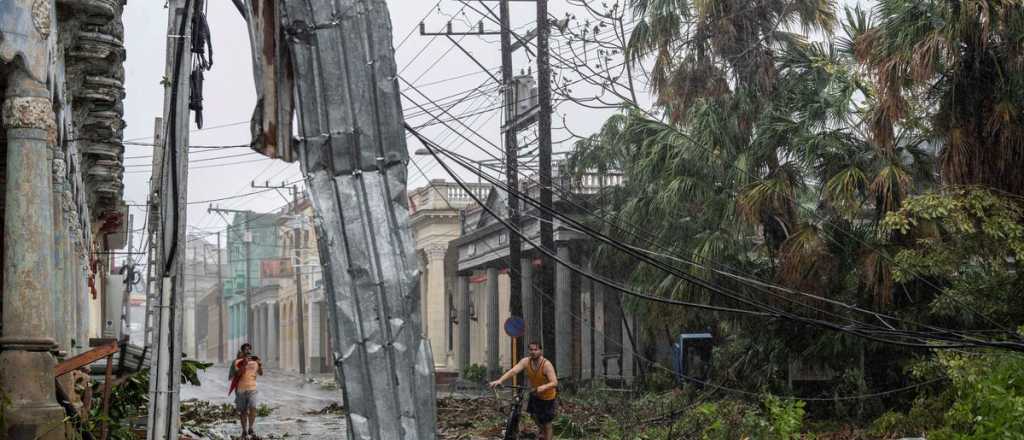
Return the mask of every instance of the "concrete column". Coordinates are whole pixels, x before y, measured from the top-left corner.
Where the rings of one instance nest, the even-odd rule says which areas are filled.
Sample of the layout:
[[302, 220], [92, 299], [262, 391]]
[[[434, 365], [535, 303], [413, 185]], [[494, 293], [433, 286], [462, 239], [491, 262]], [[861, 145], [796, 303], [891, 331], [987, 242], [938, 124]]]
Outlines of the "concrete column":
[[252, 326], [252, 331], [249, 342], [252, 346], [253, 352], [261, 356], [263, 355], [263, 347], [260, 338], [260, 327], [261, 321], [259, 315], [259, 305], [251, 304], [249, 306], [250, 311], [249, 316], [253, 319]]
[[423, 299], [426, 313], [423, 317], [424, 335], [429, 338], [433, 353], [435, 365], [442, 365], [446, 363], [447, 306], [445, 299], [444, 259], [447, 247], [440, 245], [431, 245], [424, 249], [426, 256], [426, 295]]
[[[593, 315], [593, 302], [592, 281], [585, 278], [581, 280], [581, 333], [581, 378], [585, 380], [593, 378], [593, 340], [594, 336]], [[590, 265], [588, 263], [588, 271], [592, 272]]]
[[592, 283], [593, 306], [594, 345], [593, 349], [594, 363], [594, 376], [598, 378], [602, 378], [607, 376], [605, 356], [605, 345], [607, 340], [605, 332], [605, 286], [598, 283]]
[[[568, 377], [572, 375], [572, 355], [573, 357], [571, 294], [571, 273], [569, 269], [560, 263], [556, 263], [555, 308], [555, 367], [560, 377]], [[570, 261], [570, 248], [563, 243], [559, 243], [557, 251], [559, 258], [565, 261]]]
[[463, 373], [470, 363], [470, 322], [469, 311], [470, 293], [469, 278], [466, 276], [458, 276], [457, 291], [460, 299], [458, 307], [459, 320], [458, 327], [458, 352], [457, 357], [458, 371], [461, 377]]
[[265, 360], [270, 351], [270, 331], [269, 327], [270, 323], [270, 303], [263, 303], [260, 307], [260, 322], [261, 330], [260, 334], [262, 347], [262, 356]]
[[268, 327], [269, 321], [269, 304], [264, 303], [259, 305], [259, 331], [258, 336], [260, 340], [260, 345], [261, 357], [265, 358], [269, 352], [269, 331]]
[[308, 323], [309, 329], [309, 343], [306, 349], [309, 358], [306, 364], [307, 371], [311, 373], [317, 373], [321, 372], [321, 366], [323, 359], [323, 355], [321, 349], [321, 342], [320, 338], [321, 334], [321, 322], [322, 302], [318, 301], [309, 301], [310, 310]]
[[[4, 225], [3, 336], [0, 340], [0, 388], [4, 389], [12, 405], [6, 409], [6, 438], [64, 439], [63, 409], [56, 403], [53, 372], [56, 362], [52, 352], [56, 350], [52, 288], [53, 234], [51, 174], [48, 150], [56, 145], [56, 125], [48, 90], [43, 83], [29, 77], [25, 71], [16, 66], [8, 79], [7, 97], [2, 106], [2, 118], [7, 140], [6, 200]], [[51, 12], [47, 7], [45, 20], [49, 24]]]
[[277, 302], [273, 302], [269, 304], [268, 321], [268, 330], [269, 334], [268, 339], [268, 351], [266, 355], [266, 359], [267, 365], [274, 368], [278, 367], [279, 334], [278, 329], [279, 329], [278, 306]]
[[231, 325], [231, 343], [229, 355], [233, 360], [240, 347], [239, 339], [239, 305], [236, 304], [230, 307], [230, 312], [229, 321]]
[[538, 296], [534, 291], [532, 258], [522, 258], [520, 263], [521, 273], [521, 286], [524, 321], [526, 325], [526, 331], [524, 344], [542, 340], [542, 318], [538, 304]]
[[[183, 331], [183, 350], [187, 357], [194, 359], [197, 355], [196, 348], [195, 317], [196, 312], [195, 305], [195, 296], [196, 292], [193, 290], [188, 290], [184, 302]], [[122, 295], [121, 289], [114, 289], [111, 285], [110, 291], [117, 292], [117, 295]], [[115, 316], [112, 318], [116, 320], [119, 318]]]
[[497, 378], [501, 374], [499, 360], [499, 335], [501, 324], [499, 320], [499, 300], [498, 277], [499, 273], [497, 268], [488, 268], [486, 272], [487, 276], [487, 298], [486, 302], [487, 318], [487, 325], [486, 329], [487, 341], [487, 366], [489, 377]]
[[630, 331], [635, 332], [635, 320], [631, 319], [633, 314], [623, 311], [622, 330], [622, 377], [627, 383], [631, 383], [634, 377], [635, 358], [634, 353], [634, 348], [630, 336]]

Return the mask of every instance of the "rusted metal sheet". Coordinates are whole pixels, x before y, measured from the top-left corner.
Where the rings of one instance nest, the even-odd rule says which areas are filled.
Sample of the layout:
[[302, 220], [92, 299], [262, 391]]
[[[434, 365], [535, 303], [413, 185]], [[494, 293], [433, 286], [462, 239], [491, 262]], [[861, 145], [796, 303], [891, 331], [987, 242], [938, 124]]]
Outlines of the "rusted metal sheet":
[[[318, 237], [330, 310], [333, 354], [347, 412], [350, 439], [436, 439], [436, 412], [433, 358], [428, 340], [421, 333], [419, 270], [409, 226], [406, 186], [407, 151], [397, 81], [389, 13], [384, 0], [285, 0], [277, 3], [280, 27], [273, 34], [289, 48], [287, 56], [278, 56], [275, 64], [290, 64], [294, 77], [273, 83], [281, 95], [294, 93], [299, 118], [299, 137], [296, 152], [308, 183], [318, 220]], [[252, 24], [259, 17], [274, 15], [254, 8], [256, 0], [245, 1], [254, 45], [254, 64], [264, 64], [257, 46], [269, 40], [255, 31], [271, 29], [270, 23]], [[257, 84], [269, 84], [264, 75]]]
[[249, 31], [253, 60], [253, 70], [256, 84], [257, 102], [251, 121], [252, 149], [261, 154], [293, 163], [297, 158], [292, 141], [291, 130], [294, 112], [293, 95], [293, 73], [288, 58], [287, 48], [282, 38], [280, 11], [275, 0], [245, 0], [244, 12]]

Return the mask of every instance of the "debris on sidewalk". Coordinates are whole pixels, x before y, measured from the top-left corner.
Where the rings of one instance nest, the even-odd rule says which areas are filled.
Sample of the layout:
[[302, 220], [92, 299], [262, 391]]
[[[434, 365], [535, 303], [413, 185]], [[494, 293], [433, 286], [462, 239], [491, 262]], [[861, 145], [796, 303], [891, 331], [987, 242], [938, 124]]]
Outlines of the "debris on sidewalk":
[[346, 410], [342, 404], [335, 402], [319, 410], [310, 411], [305, 414], [310, 415], [324, 415], [329, 414], [342, 415], [346, 414]]

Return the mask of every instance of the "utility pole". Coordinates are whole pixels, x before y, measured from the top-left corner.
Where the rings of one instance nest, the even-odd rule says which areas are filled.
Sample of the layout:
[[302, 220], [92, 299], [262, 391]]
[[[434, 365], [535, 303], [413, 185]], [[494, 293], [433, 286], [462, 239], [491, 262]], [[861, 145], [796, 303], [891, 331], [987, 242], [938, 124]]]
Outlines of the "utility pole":
[[[552, 193], [552, 165], [551, 161], [552, 147], [551, 118], [552, 111], [551, 94], [551, 72], [549, 47], [550, 25], [547, 0], [536, 0], [537, 18], [537, 41], [538, 91], [539, 105], [538, 122], [540, 201], [543, 208], [553, 208]], [[553, 234], [553, 218], [551, 212], [542, 209], [540, 213], [540, 231], [541, 245], [549, 252], [543, 257], [541, 288], [556, 294], [556, 310], [560, 301], [555, 288], [554, 260], [546, 256], [556, 252]], [[559, 330], [567, 330], [569, 326], [559, 326], [556, 330], [556, 353], [564, 353], [564, 359], [556, 359], [556, 364], [562, 371], [569, 371], [569, 352], [557, 344], [564, 341], [568, 343], [570, 335], [558, 335]]]
[[[517, 88], [513, 81], [513, 67], [509, 0], [502, 0], [499, 8], [502, 57], [502, 77], [505, 95], [505, 117], [506, 125], [504, 131], [506, 170], [506, 184], [515, 191], [519, 190], [518, 178], [517, 111]], [[508, 236], [509, 249], [508, 268], [510, 287], [510, 313], [514, 316], [523, 317], [523, 307], [521, 265], [521, 237], [517, 234], [509, 231]], [[516, 228], [521, 228], [519, 209], [521, 205], [519, 199], [512, 194], [507, 197], [509, 222]], [[512, 359], [521, 359], [524, 344], [513, 344], [517, 348]]]
[[[520, 115], [518, 109], [519, 100], [517, 83], [514, 76], [513, 53], [520, 48], [529, 51], [527, 43], [537, 33], [533, 30], [524, 37], [512, 34], [511, 25], [510, 2], [516, 0], [488, 0], [499, 2], [499, 10], [497, 14], [481, 0], [480, 4], [492, 16], [497, 15], [500, 29], [496, 32], [484, 30], [482, 23], [476, 31], [454, 32], [449, 22], [444, 32], [429, 33], [425, 31], [425, 26], [421, 23], [420, 34], [427, 36], [445, 36], [486, 72], [491, 73], [466, 50], [456, 43], [452, 36], [457, 35], [485, 36], [499, 34], [501, 43], [502, 67], [501, 85], [504, 92], [505, 115], [504, 124], [501, 128], [505, 146], [505, 174], [507, 186], [514, 191], [519, 191], [518, 166], [518, 133], [530, 123], [531, 114]], [[509, 255], [507, 264], [510, 283], [510, 312], [512, 316], [524, 317], [524, 302], [532, 303], [532, 299], [523, 297], [522, 258], [522, 240], [518, 234], [512, 232], [508, 234]], [[507, 212], [509, 223], [521, 229], [520, 201], [514, 194], [509, 193]], [[517, 351], [512, 357], [519, 360], [526, 344], [513, 344]], [[527, 319], [536, 319], [534, 315]], [[514, 45], [513, 38], [517, 41]]]
[[[152, 223], [149, 227], [159, 231], [157, 281], [160, 285], [155, 303], [152, 365], [150, 371], [150, 393], [147, 424], [147, 440], [170, 440], [179, 438], [180, 387], [183, 333], [184, 291], [184, 257], [188, 178], [190, 74], [193, 68], [189, 36], [192, 32], [193, 15], [202, 10], [198, 0], [170, 0], [168, 4], [167, 53], [165, 76], [167, 80], [164, 92], [163, 147], [160, 152], [161, 159], [158, 167], [154, 166], [150, 190], [159, 206], [159, 223]], [[154, 148], [154, 165], [158, 155]]]
[[217, 230], [217, 259], [218, 295], [217, 301], [218, 311], [218, 363], [224, 364], [225, 360], [225, 349], [226, 341], [224, 331], [224, 290], [221, 255], [222, 253], [221, 233]]
[[304, 315], [305, 304], [301, 276], [301, 267], [302, 263], [299, 245], [301, 238], [301, 224], [302, 224], [298, 210], [299, 194], [297, 184], [290, 187], [283, 183], [277, 186], [271, 186], [268, 181], [265, 185], [257, 185], [253, 182], [251, 186], [258, 189], [290, 189], [292, 193], [291, 211], [297, 221], [296, 226], [292, 229], [293, 237], [292, 241], [293, 245], [294, 257], [296, 262], [293, 269], [295, 278], [296, 298], [296, 319], [298, 329], [297, 334], [299, 373], [304, 375], [306, 372], [305, 328]]

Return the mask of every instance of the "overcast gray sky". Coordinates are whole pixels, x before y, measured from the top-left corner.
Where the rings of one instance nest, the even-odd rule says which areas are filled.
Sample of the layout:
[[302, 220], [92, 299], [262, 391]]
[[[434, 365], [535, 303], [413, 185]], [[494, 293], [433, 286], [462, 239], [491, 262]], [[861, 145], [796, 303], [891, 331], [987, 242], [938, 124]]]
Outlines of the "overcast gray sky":
[[[430, 30], [441, 30], [450, 18], [456, 29], [466, 29], [480, 20], [480, 15], [454, 0], [388, 0], [393, 22], [398, 64], [402, 77], [415, 84], [434, 100], [474, 89], [479, 85], [494, 86], [478, 66], [445, 39], [419, 36], [417, 26], [423, 19]], [[249, 121], [255, 100], [248, 37], [243, 21], [229, 0], [208, 0], [208, 15], [214, 50], [214, 67], [205, 77], [205, 129], [191, 133], [191, 145], [236, 145], [249, 143]], [[125, 140], [152, 141], [155, 117], [160, 116], [163, 106], [163, 88], [160, 84], [164, 71], [167, 13], [162, 1], [129, 1], [124, 9], [125, 39], [128, 56], [126, 61]], [[253, 191], [249, 186], [251, 181], [293, 182], [301, 178], [297, 165], [262, 158], [246, 149], [193, 153], [189, 179], [188, 198], [193, 202], [228, 197]], [[143, 204], [149, 187], [151, 146], [126, 145], [126, 198], [130, 203]], [[569, 138], [569, 132], [561, 128], [563, 115], [573, 133], [584, 135], [591, 133], [608, 117], [610, 111], [590, 110], [570, 103], [558, 106], [553, 124], [556, 128], [553, 138], [557, 141]], [[486, 66], [497, 68], [501, 61], [497, 37], [463, 37], [459, 42]], [[286, 202], [278, 194], [272, 192], [218, 203], [220, 207], [266, 211], [278, 209]], [[434, 127], [426, 132], [436, 141], [474, 159], [486, 159], [485, 154], [442, 127]], [[224, 227], [220, 217], [206, 213], [207, 204], [196, 204], [189, 207], [189, 227], [208, 232]], [[492, 111], [469, 119], [469, 123], [497, 145], [500, 115]], [[529, 30], [536, 18], [533, 3], [512, 3], [512, 28]], [[467, 101], [461, 111], [494, 108], [501, 101], [495, 92]], [[444, 178], [444, 172], [428, 157], [416, 157], [416, 161], [429, 178]], [[583, 13], [563, 0], [552, 0], [550, 14], [561, 17], [568, 12]], [[417, 167], [409, 166], [410, 188], [426, 185], [426, 180]], [[528, 69], [534, 61], [521, 54], [514, 60], [519, 69]], [[138, 230], [144, 218], [144, 208], [133, 208]], [[407, 116], [417, 112], [415, 105], [405, 102]], [[569, 149], [570, 141], [554, 147], [556, 151]], [[427, 102], [414, 92], [406, 91], [422, 104]], [[562, 49], [556, 37], [552, 42], [554, 50]], [[582, 88], [581, 97], [594, 92]], [[484, 21], [488, 29], [496, 28], [490, 21]], [[427, 122], [421, 116], [414, 123]], [[492, 148], [477, 138], [479, 144]], [[410, 142], [410, 150], [418, 148]]]

